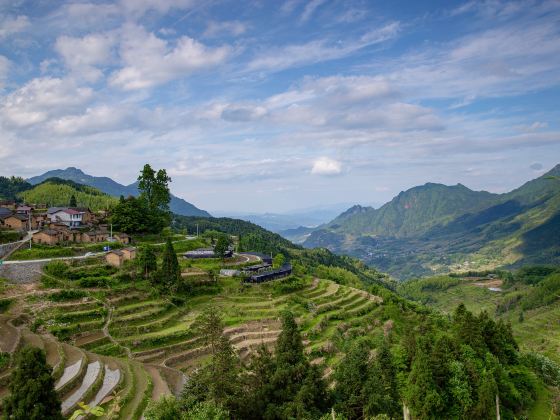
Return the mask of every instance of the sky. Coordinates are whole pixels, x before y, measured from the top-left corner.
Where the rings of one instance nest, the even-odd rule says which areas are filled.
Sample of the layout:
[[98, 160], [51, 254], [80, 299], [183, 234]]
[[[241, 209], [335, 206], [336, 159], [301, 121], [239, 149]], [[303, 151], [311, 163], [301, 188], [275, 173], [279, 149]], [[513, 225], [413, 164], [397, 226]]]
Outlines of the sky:
[[479, 1], [250, 0], [125, 0], [110, 2], [0, 0], [0, 175], [34, 176], [53, 169], [75, 166], [94, 176], [108, 176], [126, 185], [133, 182], [144, 163], [169, 171], [172, 192], [203, 209], [242, 212], [283, 212], [292, 209], [345, 202], [366, 203], [387, 201], [401, 191], [428, 182], [461, 183], [473, 189], [504, 193], [543, 173], [560, 162], [560, 1]]

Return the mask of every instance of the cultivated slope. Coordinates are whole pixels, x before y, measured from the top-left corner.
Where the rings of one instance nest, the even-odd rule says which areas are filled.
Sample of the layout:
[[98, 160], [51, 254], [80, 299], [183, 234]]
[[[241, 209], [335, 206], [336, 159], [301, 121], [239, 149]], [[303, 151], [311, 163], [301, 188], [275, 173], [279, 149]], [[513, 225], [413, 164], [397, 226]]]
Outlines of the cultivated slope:
[[[37, 184], [49, 178], [55, 177], [73, 181], [77, 183], [94, 187], [107, 194], [118, 197], [122, 195], [126, 197], [132, 195], [137, 197], [138, 193], [137, 182], [126, 186], [118, 183], [107, 177], [97, 177], [86, 174], [78, 168], [70, 167], [63, 170], [62, 169], [52, 170], [41, 175], [30, 178], [27, 181], [32, 184]], [[196, 207], [192, 204], [182, 199], [172, 195], [170, 205], [170, 210], [174, 213], [187, 216], [203, 216], [210, 217], [209, 213]]]

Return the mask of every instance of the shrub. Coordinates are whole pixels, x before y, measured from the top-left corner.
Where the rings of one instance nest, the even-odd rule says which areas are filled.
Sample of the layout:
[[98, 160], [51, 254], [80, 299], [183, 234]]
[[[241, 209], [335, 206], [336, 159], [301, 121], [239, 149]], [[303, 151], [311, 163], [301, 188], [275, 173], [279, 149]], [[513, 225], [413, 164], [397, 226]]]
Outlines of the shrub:
[[0, 299], [0, 313], [1, 313], [5, 312], [9, 308], [13, 301], [12, 299]]
[[48, 295], [46, 298], [54, 302], [60, 302], [79, 299], [87, 296], [87, 293], [85, 291], [73, 289], [67, 289], [55, 292]]
[[90, 277], [86, 277], [82, 278], [78, 281], [79, 286], [82, 287], [87, 288], [102, 287], [106, 287], [111, 283], [111, 279], [105, 276], [95, 276]]
[[69, 269], [69, 267], [65, 262], [61, 261], [50, 261], [44, 268], [44, 272], [52, 276], [60, 278], [64, 278], [66, 275]]

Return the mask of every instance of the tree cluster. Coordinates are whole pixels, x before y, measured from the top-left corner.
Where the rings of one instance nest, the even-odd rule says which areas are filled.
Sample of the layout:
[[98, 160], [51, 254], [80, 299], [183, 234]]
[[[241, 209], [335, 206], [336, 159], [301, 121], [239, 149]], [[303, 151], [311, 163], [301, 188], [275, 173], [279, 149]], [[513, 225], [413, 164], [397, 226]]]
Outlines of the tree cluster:
[[164, 227], [169, 225], [171, 218], [169, 208], [170, 194], [168, 185], [171, 179], [163, 168], [155, 172], [147, 163], [142, 170], [138, 178], [138, 189], [141, 194], [137, 197], [131, 196], [127, 198], [121, 197], [119, 202], [112, 211], [111, 220], [114, 225], [120, 230], [127, 233], [160, 233]]
[[[311, 365], [304, 354], [302, 341], [297, 325], [292, 314], [288, 312], [284, 313], [282, 319], [282, 331], [272, 354], [263, 345], [248, 366], [243, 366], [228, 339], [223, 333], [223, 323], [215, 310], [208, 310], [199, 319], [200, 330], [211, 354], [211, 360], [208, 365], [198, 370], [189, 378], [182, 395], [179, 400], [167, 399], [150, 405], [146, 416], [147, 420], [158, 420], [166, 418], [189, 419], [197, 418], [214, 419], [236, 418], [245, 419], [319, 418], [330, 407], [330, 395], [317, 367]], [[211, 411], [214, 415], [207, 417], [197, 417], [193, 414], [202, 410]]]

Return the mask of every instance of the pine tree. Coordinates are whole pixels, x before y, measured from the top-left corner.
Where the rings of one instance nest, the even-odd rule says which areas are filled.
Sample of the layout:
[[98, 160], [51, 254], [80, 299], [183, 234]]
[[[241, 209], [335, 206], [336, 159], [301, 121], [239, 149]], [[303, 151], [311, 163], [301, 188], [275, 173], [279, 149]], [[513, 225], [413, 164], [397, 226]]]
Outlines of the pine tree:
[[417, 346], [416, 355], [411, 368], [406, 387], [406, 401], [415, 417], [422, 418], [438, 418], [438, 414], [444, 407], [444, 401], [434, 381], [431, 366], [431, 362], [428, 350], [429, 337], [423, 337], [419, 342]]
[[74, 194], [72, 194], [72, 195], [69, 202], [69, 207], [73, 208], [77, 207], [77, 202], [76, 198]]
[[163, 286], [168, 288], [175, 291], [178, 286], [181, 276], [179, 264], [173, 245], [170, 238], [168, 238], [165, 247], [162, 259], [161, 269], [158, 276]]
[[44, 351], [35, 347], [25, 347], [16, 355], [15, 368], [11, 375], [9, 388], [10, 394], [3, 403], [4, 418], [18, 420], [62, 420], [61, 404], [54, 388], [54, 380], [51, 375], [51, 369], [47, 364]]
[[157, 271], [157, 259], [153, 247], [149, 245], [146, 245], [139, 247], [137, 256], [135, 259], [138, 268], [138, 272], [146, 278], [148, 278], [149, 274], [153, 272]]
[[365, 409], [365, 413], [369, 416], [384, 414], [394, 418], [400, 417], [401, 407], [397, 381], [397, 373], [390, 350], [388, 343], [384, 340], [379, 349], [375, 359], [369, 372], [368, 379], [365, 385], [365, 394], [369, 396]]
[[336, 385], [334, 392], [336, 401], [334, 407], [335, 411], [350, 419], [361, 418], [363, 414], [364, 406], [366, 405], [367, 395], [378, 395], [375, 390], [365, 386], [368, 379], [368, 372], [370, 368], [368, 361], [369, 357], [369, 347], [364, 343], [360, 342], [353, 345], [337, 367], [334, 377]]

